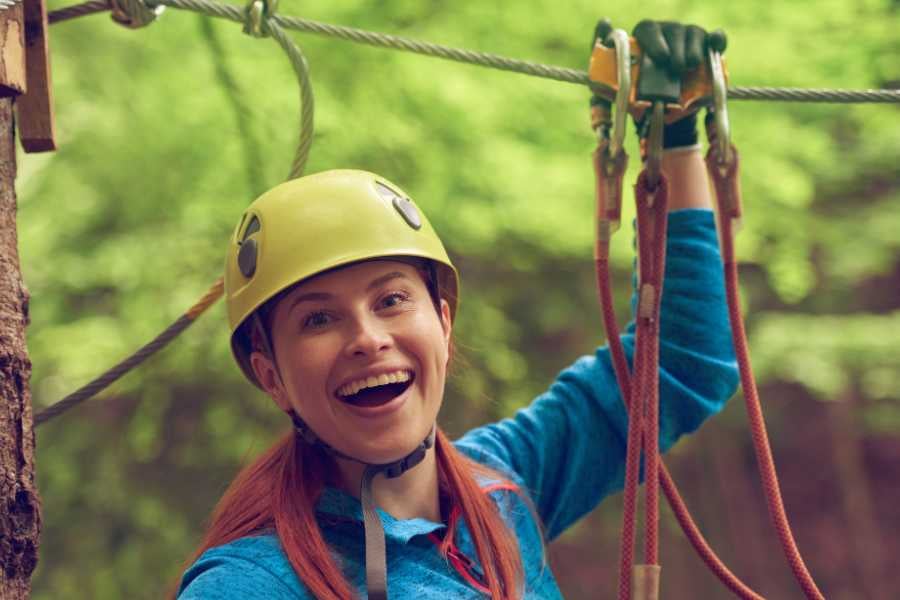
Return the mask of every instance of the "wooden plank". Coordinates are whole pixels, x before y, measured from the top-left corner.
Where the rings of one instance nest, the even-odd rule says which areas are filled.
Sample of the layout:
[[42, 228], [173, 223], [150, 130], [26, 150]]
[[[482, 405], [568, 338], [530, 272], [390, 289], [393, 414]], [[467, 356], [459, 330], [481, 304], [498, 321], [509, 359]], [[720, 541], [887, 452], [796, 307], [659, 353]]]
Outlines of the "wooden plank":
[[26, 91], [26, 71], [25, 66], [23, 6], [20, 4], [0, 12], [0, 97], [7, 97], [18, 96]]
[[52, 91], [50, 71], [48, 43], [48, 26], [46, 6], [46, 0], [24, 0], [25, 43], [27, 70], [27, 91], [16, 100], [17, 121], [21, 143], [25, 151], [30, 153], [56, 150]]

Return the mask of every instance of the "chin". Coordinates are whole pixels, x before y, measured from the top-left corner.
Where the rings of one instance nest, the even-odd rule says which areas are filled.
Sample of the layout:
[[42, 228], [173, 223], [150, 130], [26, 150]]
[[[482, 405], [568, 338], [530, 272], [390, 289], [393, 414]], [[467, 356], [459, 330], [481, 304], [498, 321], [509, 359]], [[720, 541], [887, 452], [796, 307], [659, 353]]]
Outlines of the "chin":
[[[428, 435], [431, 427], [427, 427], [421, 435], [417, 434], [411, 435], [407, 432], [402, 435], [392, 435], [387, 433], [380, 439], [369, 438], [368, 443], [356, 445], [355, 452], [347, 453], [370, 464], [387, 464], [403, 459], [416, 449]], [[408, 428], [418, 431], [421, 427]]]

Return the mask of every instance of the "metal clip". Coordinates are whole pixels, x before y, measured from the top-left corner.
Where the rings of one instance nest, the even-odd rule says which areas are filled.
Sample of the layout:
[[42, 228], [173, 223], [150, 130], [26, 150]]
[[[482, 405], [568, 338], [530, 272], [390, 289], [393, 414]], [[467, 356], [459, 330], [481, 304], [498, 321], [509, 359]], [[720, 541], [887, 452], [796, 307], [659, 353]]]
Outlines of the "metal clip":
[[732, 162], [730, 130], [726, 101], [727, 97], [727, 90], [721, 54], [715, 50], [709, 49], [709, 56], [710, 66], [712, 74], [715, 124], [716, 124], [716, 141], [718, 153], [718, 161], [721, 166], [727, 166]]
[[265, 25], [265, 21], [272, 17], [275, 13], [277, 9], [278, 0], [251, 0], [244, 11], [245, 20], [243, 32], [254, 37], [264, 37], [269, 35], [268, 27]]
[[615, 108], [613, 130], [609, 150], [611, 158], [616, 158], [623, 149], [626, 132], [629, 98], [631, 91], [631, 69], [630, 40], [627, 32], [621, 29], [614, 29], [606, 38], [613, 41], [616, 50], [617, 82], [618, 87], [615, 98]]
[[109, 0], [109, 6], [111, 13], [111, 19], [115, 22], [123, 26], [133, 29], [144, 27], [150, 24], [154, 21], [162, 14], [165, 9], [165, 5], [151, 5], [152, 3], [145, 0]]

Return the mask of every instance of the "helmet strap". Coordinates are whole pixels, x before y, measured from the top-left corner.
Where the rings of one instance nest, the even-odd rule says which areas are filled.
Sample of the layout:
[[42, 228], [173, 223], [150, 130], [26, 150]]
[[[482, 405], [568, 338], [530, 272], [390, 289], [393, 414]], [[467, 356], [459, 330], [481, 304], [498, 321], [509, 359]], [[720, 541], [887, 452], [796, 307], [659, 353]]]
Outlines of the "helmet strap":
[[342, 453], [320, 439], [294, 410], [289, 413], [298, 434], [308, 444], [318, 446], [333, 456], [353, 461], [365, 465], [360, 485], [360, 498], [364, 519], [367, 596], [369, 600], [387, 600], [386, 581], [386, 549], [384, 529], [375, 504], [372, 488], [375, 477], [382, 473], [386, 478], [396, 478], [421, 462], [434, 444], [437, 425], [433, 425], [426, 439], [410, 453], [401, 459], [389, 463], [377, 464], [369, 463]]
[[389, 463], [375, 464], [348, 455], [334, 448], [319, 438], [295, 411], [287, 411], [292, 420], [295, 430], [306, 443], [317, 446], [333, 456], [358, 463], [375, 470], [376, 474], [383, 472], [386, 478], [395, 478], [400, 476], [423, 460], [428, 450], [433, 447], [436, 434], [436, 426], [433, 425], [428, 435], [413, 451], [401, 459]]

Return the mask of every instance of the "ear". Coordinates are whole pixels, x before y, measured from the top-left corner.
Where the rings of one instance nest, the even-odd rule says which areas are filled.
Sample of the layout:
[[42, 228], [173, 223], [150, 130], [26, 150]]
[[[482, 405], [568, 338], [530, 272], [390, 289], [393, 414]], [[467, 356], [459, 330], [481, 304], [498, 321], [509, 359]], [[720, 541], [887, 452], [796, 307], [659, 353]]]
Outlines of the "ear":
[[450, 337], [452, 330], [452, 319], [449, 304], [443, 297], [440, 301], [441, 307], [441, 323], [444, 334], [445, 342], [449, 344]]
[[283, 387], [276, 367], [273, 361], [267, 356], [261, 352], [255, 351], [250, 354], [250, 363], [257, 380], [263, 388], [270, 396], [282, 411], [288, 412], [291, 409], [290, 403]]

